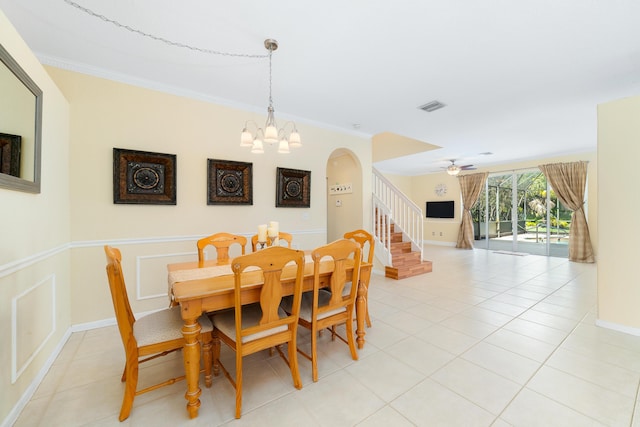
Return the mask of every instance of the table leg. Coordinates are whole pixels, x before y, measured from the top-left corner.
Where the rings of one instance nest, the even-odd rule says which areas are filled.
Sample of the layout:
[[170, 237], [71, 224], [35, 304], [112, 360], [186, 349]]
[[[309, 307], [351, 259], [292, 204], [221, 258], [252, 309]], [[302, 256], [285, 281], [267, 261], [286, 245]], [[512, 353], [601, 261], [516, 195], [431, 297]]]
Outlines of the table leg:
[[198, 383], [199, 379], [200, 365], [200, 344], [198, 338], [200, 333], [201, 327], [198, 322], [197, 317], [191, 318], [185, 318], [182, 332], [185, 340], [185, 344], [183, 351], [184, 366], [187, 386], [187, 391], [184, 395], [188, 402], [187, 409], [190, 418], [196, 418], [198, 415], [198, 410], [201, 404], [199, 398], [201, 394], [201, 390]]
[[358, 349], [363, 349], [365, 342], [365, 322], [367, 315], [367, 301], [366, 301], [371, 271], [371, 267], [362, 267], [360, 271], [360, 279], [358, 285], [358, 289], [356, 303], [356, 311], [357, 327], [356, 331], [357, 339], [356, 338]]

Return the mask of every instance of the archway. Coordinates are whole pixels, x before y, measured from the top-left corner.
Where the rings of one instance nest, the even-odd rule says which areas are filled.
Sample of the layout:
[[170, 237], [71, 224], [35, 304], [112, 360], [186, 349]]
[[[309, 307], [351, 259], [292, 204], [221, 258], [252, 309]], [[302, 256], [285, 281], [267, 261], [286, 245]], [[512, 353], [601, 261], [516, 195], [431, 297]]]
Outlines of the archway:
[[345, 232], [357, 229], [363, 228], [363, 200], [362, 169], [360, 161], [352, 151], [347, 149], [337, 149], [332, 152], [327, 162], [326, 171], [327, 217], [327, 241], [330, 242], [343, 237]]

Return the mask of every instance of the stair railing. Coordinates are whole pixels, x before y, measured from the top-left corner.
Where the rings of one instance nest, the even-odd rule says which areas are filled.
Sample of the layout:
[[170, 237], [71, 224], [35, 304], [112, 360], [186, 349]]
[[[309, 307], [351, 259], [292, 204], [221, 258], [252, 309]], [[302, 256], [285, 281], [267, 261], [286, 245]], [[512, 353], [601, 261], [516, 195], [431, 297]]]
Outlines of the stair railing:
[[390, 238], [390, 226], [393, 221], [395, 231], [401, 231], [403, 235], [403, 241], [407, 240], [411, 242], [412, 250], [420, 252], [420, 260], [423, 261], [423, 239], [424, 219], [422, 210], [399, 190], [396, 186], [383, 176], [374, 168], [373, 173], [373, 202], [374, 234], [376, 242], [376, 252], [382, 255], [381, 261], [391, 265]]
[[373, 224], [375, 248], [375, 253], [377, 258], [386, 265], [392, 265], [391, 245], [391, 227], [392, 217], [391, 212], [383, 202], [374, 193], [372, 197], [373, 205]]

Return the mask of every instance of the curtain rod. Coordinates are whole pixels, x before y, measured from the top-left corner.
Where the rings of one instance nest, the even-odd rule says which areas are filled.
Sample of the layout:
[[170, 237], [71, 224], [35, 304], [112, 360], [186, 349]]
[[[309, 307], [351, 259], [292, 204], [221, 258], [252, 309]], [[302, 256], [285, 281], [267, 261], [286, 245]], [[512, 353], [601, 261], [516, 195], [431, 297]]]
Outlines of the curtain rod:
[[[491, 174], [496, 174], [514, 172], [526, 170], [537, 169], [539, 170], [538, 166], [532, 166], [528, 167], [511, 169], [500, 171], [485, 171]], [[558, 163], [575, 163], [573, 162], [555, 162]], [[590, 162], [588, 161], [580, 161], [588, 164]], [[542, 163], [545, 164], [555, 164], [553, 163]], [[477, 173], [481, 173], [483, 172], [479, 172]]]

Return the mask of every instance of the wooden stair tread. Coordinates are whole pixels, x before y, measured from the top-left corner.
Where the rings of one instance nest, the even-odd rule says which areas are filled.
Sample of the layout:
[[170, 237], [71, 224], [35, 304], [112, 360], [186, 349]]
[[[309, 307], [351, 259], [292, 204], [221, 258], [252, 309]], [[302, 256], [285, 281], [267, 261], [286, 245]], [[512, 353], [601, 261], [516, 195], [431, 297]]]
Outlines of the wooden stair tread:
[[385, 266], [385, 276], [394, 279], [399, 280], [410, 277], [431, 272], [432, 272], [432, 261], [423, 261], [410, 265], [401, 267], [389, 266]]

